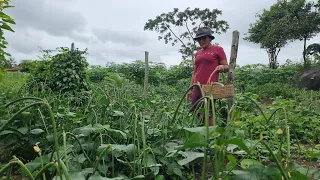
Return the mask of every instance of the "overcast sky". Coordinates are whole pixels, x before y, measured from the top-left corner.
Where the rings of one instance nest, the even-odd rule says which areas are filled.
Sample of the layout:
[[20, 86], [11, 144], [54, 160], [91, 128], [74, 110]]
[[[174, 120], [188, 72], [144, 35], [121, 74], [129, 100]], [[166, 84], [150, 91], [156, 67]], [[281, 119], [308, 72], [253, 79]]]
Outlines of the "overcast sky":
[[[223, 15], [217, 19], [225, 20], [229, 23], [230, 27], [226, 34], [216, 35], [216, 41], [225, 49], [228, 59], [230, 58], [232, 31], [237, 30], [240, 32], [240, 39], [237, 64], [242, 65], [258, 63], [268, 64], [268, 57], [266, 52], [257, 45], [243, 41], [242, 39], [249, 28], [249, 24], [255, 22], [255, 14], [263, 9], [271, 6], [276, 0], [188, 0], [163, 0], [159, 1], [153, 0], [88, 0], [12, 0], [12, 4], [14, 8], [6, 10], [6, 13], [13, 17], [17, 23], [13, 27], [16, 32], [5, 34], [9, 44], [8, 50], [17, 61], [25, 59], [36, 59], [39, 54], [39, 47], [46, 49], [54, 49], [61, 46], [65, 47], [74, 42], [76, 47], [83, 49], [88, 47], [88, 62], [92, 65], [103, 65], [110, 61], [117, 62], [128, 62], [139, 59], [144, 60], [144, 51], [149, 51], [149, 60], [173, 65], [181, 63], [181, 56], [178, 52], [180, 44], [175, 47], [158, 40], [158, 33], [143, 30], [145, 22], [165, 12], [169, 12], [176, 8], [183, 10], [188, 7], [193, 8], [217, 8], [223, 11]], [[280, 63], [284, 63], [286, 59], [290, 59], [294, 61], [301, 61], [302, 57], [302, 53], [303, 43], [298, 41], [290, 44], [280, 52], [279, 57]], [[308, 42], [310, 44], [319, 40], [319, 36]]]

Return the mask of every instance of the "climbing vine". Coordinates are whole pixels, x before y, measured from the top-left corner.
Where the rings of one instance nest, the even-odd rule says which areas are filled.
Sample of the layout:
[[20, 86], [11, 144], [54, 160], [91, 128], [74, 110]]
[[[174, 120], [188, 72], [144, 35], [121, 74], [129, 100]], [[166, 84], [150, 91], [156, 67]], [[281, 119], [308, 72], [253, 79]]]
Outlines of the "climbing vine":
[[59, 48], [60, 53], [59, 53], [52, 57], [52, 62], [50, 66], [51, 77], [52, 85], [52, 90], [55, 90], [63, 92], [70, 92], [75, 93], [81, 91], [89, 89], [86, 82], [86, 71], [88, 67], [88, 64], [84, 55], [88, 54], [86, 49], [82, 51], [78, 49], [73, 50], [68, 48]]

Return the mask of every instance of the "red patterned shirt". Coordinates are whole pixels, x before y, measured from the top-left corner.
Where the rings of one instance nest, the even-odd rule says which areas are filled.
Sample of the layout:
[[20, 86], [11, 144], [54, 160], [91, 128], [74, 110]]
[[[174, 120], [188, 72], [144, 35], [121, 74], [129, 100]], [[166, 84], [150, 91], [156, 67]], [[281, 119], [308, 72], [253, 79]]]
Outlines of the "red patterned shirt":
[[[220, 66], [220, 61], [225, 60], [227, 59], [223, 48], [219, 46], [213, 45], [213, 46], [207, 49], [202, 49], [200, 50], [195, 54], [194, 71], [193, 83], [207, 84], [207, 82], [211, 74], [216, 68], [219, 64]], [[211, 79], [211, 82], [218, 82], [219, 77], [219, 73], [217, 72], [215, 73], [214, 73]]]

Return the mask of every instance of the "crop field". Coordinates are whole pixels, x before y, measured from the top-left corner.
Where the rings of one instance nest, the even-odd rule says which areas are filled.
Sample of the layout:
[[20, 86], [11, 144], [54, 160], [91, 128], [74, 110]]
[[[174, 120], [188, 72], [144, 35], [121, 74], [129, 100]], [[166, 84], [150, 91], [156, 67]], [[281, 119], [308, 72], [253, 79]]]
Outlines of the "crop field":
[[[277, 69], [271, 69], [263, 65], [250, 65], [236, 68], [234, 106], [232, 111], [228, 111], [227, 99], [218, 100], [214, 105], [214, 118], [216, 125], [210, 128], [207, 124], [200, 124], [196, 114], [189, 113], [190, 103], [184, 96], [188, 90], [192, 69], [184, 64], [166, 69], [162, 63], [150, 63], [149, 76], [149, 84], [146, 95], [143, 86], [144, 62], [136, 61], [132, 63], [114, 64], [86, 69], [78, 73], [82, 75], [83, 83], [70, 72], [65, 79], [59, 77], [59, 72], [63, 73], [63, 62], [68, 66], [78, 56], [69, 56], [68, 61], [57, 55], [61, 59], [53, 59], [49, 68], [40, 68], [47, 66], [46, 61], [37, 61], [28, 66], [28, 73], [6, 72], [2, 77], [0, 91], [0, 144], [0, 173], [3, 178], [54, 179], [59, 176], [65, 179], [183, 179], [312, 179], [320, 179], [320, 128], [320, 92], [295, 88], [292, 83], [294, 75], [302, 67], [298, 64], [288, 64]], [[208, 113], [208, 106], [204, 106], [200, 111]], [[86, 61], [77, 61], [79, 67]]]

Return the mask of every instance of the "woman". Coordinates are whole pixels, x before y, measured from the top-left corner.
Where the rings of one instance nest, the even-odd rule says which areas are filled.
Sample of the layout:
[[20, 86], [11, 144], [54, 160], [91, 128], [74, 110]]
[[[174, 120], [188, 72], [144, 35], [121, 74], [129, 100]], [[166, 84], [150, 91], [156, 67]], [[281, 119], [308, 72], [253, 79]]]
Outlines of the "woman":
[[[210, 42], [216, 38], [212, 35], [212, 31], [207, 27], [199, 28], [194, 39], [194, 40], [198, 42], [201, 48], [200, 50], [196, 52], [195, 57], [194, 66], [194, 70], [191, 81], [190, 86], [193, 84], [197, 84], [198, 82], [202, 85], [207, 83], [210, 76], [213, 71], [217, 71], [212, 76], [210, 82], [218, 82], [219, 78], [219, 72], [226, 72], [230, 69], [227, 60], [226, 55], [222, 47], [214, 45]], [[199, 87], [195, 87], [193, 90], [188, 93], [188, 97], [192, 102], [192, 106], [196, 107], [195, 102], [202, 97]], [[210, 112], [209, 127], [214, 125], [211, 113]], [[196, 110], [193, 107], [192, 111]], [[191, 95], [192, 92], [192, 97]]]

